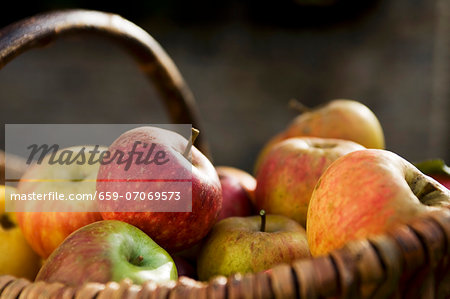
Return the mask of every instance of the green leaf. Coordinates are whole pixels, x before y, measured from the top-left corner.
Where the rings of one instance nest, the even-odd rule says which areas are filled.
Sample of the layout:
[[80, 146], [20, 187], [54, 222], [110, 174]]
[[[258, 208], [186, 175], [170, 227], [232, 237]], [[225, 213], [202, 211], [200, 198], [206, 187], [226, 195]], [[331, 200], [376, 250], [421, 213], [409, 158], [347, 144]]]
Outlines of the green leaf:
[[446, 165], [444, 161], [441, 159], [429, 159], [431, 160], [427, 160], [419, 162], [413, 163], [419, 170], [428, 175], [431, 174], [441, 174], [445, 175], [450, 176], [450, 167]]

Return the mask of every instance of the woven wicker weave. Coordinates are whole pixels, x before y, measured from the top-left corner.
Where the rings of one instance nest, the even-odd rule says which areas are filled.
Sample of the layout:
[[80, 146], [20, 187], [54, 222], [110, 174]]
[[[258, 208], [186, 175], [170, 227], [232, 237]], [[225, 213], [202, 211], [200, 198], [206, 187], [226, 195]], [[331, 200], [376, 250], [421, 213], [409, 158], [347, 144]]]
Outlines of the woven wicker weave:
[[[280, 265], [267, 272], [215, 278], [208, 282], [200, 282], [184, 277], [175, 282], [164, 284], [146, 283], [141, 286], [134, 285], [128, 280], [104, 284], [88, 283], [78, 288], [71, 287], [58, 283], [32, 282], [10, 276], [0, 276], [0, 298], [184, 298], [349, 298], [450, 298], [450, 209], [443, 209], [417, 219], [408, 225], [400, 226], [386, 234], [366, 240], [354, 241], [326, 256], [296, 261], [291, 265]], [[70, 10], [40, 15], [14, 24], [0, 31], [0, 68], [17, 56], [30, 48], [45, 45], [61, 36], [82, 33], [92, 33], [109, 37], [120, 44], [135, 57], [141, 69], [155, 84], [162, 95], [173, 123], [190, 123], [199, 128], [194, 98], [172, 61], [156, 42], [143, 30], [118, 16], [94, 11]], [[20, 171], [22, 166], [18, 163], [8, 163], [11, 171]], [[203, 152], [208, 152], [207, 144], [203, 138], [198, 145]], [[4, 176], [4, 157], [0, 154], [0, 167]]]

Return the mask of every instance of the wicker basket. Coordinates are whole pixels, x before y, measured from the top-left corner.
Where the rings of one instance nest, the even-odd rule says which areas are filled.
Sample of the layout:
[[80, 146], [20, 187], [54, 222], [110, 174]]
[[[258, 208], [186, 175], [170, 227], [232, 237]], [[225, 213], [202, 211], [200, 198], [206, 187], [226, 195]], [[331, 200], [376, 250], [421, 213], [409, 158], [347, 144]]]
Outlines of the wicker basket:
[[[386, 234], [365, 240], [350, 242], [345, 247], [326, 256], [296, 261], [290, 265], [280, 265], [266, 272], [215, 278], [208, 282], [200, 282], [184, 277], [175, 282], [160, 284], [148, 282], [139, 287], [127, 280], [105, 284], [89, 283], [77, 288], [57, 283], [32, 282], [10, 276], [0, 276], [0, 298], [193, 298], [197, 299], [204, 298], [450, 298], [450, 209], [443, 209], [417, 219], [408, 225], [400, 226]], [[157, 87], [173, 122], [180, 123], [191, 123], [197, 127], [201, 127], [198, 121], [194, 98], [174, 64], [157, 42], [142, 29], [116, 15], [84, 10], [69, 10], [44, 14], [18, 22], [0, 31], [0, 68], [17, 56], [30, 48], [46, 45], [60, 36], [83, 33], [90, 33], [108, 37], [117, 42], [136, 58], [140, 68]], [[196, 143], [202, 151], [208, 154], [208, 147], [204, 137]], [[8, 163], [12, 171], [21, 171], [21, 164], [17, 163]], [[4, 157], [0, 157], [0, 166], [4, 180]]]

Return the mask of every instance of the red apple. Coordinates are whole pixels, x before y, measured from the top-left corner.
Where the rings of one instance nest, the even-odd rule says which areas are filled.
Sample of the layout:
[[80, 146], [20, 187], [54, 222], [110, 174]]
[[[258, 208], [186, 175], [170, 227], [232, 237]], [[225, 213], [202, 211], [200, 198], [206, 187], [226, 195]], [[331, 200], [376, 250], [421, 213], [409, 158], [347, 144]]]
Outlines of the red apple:
[[253, 211], [253, 206], [252, 202], [254, 197], [254, 191], [256, 187], [256, 181], [254, 177], [242, 170], [236, 168], [223, 166], [220, 166], [216, 168], [221, 183], [223, 200], [222, 204], [222, 208], [217, 220], [218, 221], [222, 219], [234, 216], [238, 216], [243, 217], [252, 215]]
[[256, 198], [256, 205], [258, 209], [263, 209], [272, 214], [280, 214], [298, 221], [301, 225], [306, 226], [306, 218], [307, 210], [311, 195], [316, 184], [322, 174], [333, 161], [346, 154], [353, 151], [364, 149], [364, 147], [351, 141], [344, 140], [307, 137], [299, 137], [297, 138], [291, 138], [281, 142], [274, 146], [261, 163], [261, 167], [257, 177]]
[[[97, 193], [102, 194], [118, 194], [120, 198], [116, 200], [100, 200], [99, 205], [103, 218], [119, 220], [129, 223], [141, 229], [163, 248], [172, 252], [178, 251], [191, 246], [201, 240], [213, 226], [220, 211], [222, 203], [221, 185], [215, 169], [207, 158], [189, 142], [183, 137], [175, 132], [155, 127], [140, 127], [126, 132], [117, 138], [109, 148], [112, 157], [115, 152], [127, 153], [127, 159], [131, 157], [132, 164], [104, 163], [99, 170], [97, 185]], [[138, 163], [138, 158], [134, 155], [130, 154], [133, 150], [145, 153], [150, 153], [148, 149], [154, 146], [154, 160], [160, 153], [161, 163]], [[180, 192], [179, 199], [161, 200], [150, 199], [150, 194], [161, 194], [165, 192]], [[143, 200], [132, 198], [130, 200], [124, 199], [135, 192], [143, 196]], [[180, 185], [179, 180], [190, 180], [188, 190], [186, 184]], [[190, 152], [191, 158], [185, 155]], [[192, 202], [187, 199], [192, 196]]]
[[353, 152], [338, 159], [326, 170], [315, 187], [308, 210], [307, 233], [308, 241], [312, 254], [316, 256], [326, 254], [335, 249], [342, 247], [346, 242], [384, 233], [398, 225], [407, 223], [418, 216], [438, 208], [450, 206], [450, 191], [430, 177], [425, 175], [410, 163], [392, 152], [372, 149]]
[[441, 174], [430, 174], [431, 177], [439, 182], [448, 189], [450, 189], [450, 177], [449, 175]]

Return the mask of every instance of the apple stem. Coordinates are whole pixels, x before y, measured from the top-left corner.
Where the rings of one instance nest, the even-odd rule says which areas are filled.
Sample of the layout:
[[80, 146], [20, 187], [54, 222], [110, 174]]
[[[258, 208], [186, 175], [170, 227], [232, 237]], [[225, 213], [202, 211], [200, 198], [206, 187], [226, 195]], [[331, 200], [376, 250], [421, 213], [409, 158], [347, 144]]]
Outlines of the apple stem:
[[266, 214], [265, 210], [260, 210], [259, 214], [261, 217], [261, 225], [260, 230], [261, 232], [265, 232], [266, 226]]
[[296, 99], [293, 98], [289, 100], [288, 104], [289, 108], [290, 108], [297, 111], [301, 113], [310, 112], [312, 109], [309, 107], [308, 107]]
[[189, 155], [191, 151], [191, 149], [196, 139], [199, 134], [199, 130], [195, 128], [192, 128], [191, 135], [191, 136], [186, 147], [184, 152], [183, 155], [186, 159], [190, 161], [190, 159]]
[[143, 260], [143, 256], [141, 255], [140, 255], [136, 257], [133, 264], [135, 265], [139, 265]]

